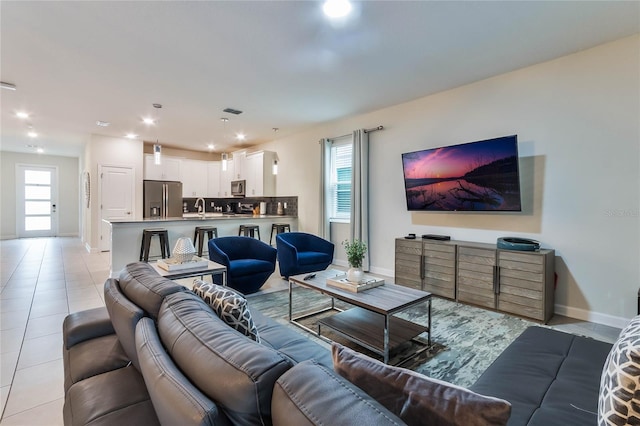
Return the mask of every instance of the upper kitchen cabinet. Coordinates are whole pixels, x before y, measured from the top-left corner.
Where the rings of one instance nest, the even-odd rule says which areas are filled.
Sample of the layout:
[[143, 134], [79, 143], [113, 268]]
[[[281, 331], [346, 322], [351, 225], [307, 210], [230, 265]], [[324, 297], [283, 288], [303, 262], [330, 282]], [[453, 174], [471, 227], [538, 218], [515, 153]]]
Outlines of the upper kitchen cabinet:
[[227, 166], [225, 170], [220, 169], [220, 197], [231, 197], [231, 181], [235, 180], [235, 168], [234, 166], [235, 160], [227, 160]]
[[222, 197], [220, 181], [221, 165], [221, 161], [212, 161], [207, 164], [208, 189], [207, 192], [209, 198], [218, 198]]
[[183, 197], [208, 197], [208, 166], [206, 161], [194, 160], [184, 159], [186, 160], [182, 160], [182, 164], [184, 171], [182, 174], [182, 189]]
[[233, 157], [234, 169], [232, 175], [231, 181], [238, 180], [245, 180], [247, 179], [246, 175], [247, 171], [246, 162], [247, 155], [245, 149], [240, 151], [234, 151], [232, 157]]
[[243, 169], [246, 181], [246, 197], [265, 196], [276, 196], [276, 177], [272, 172], [272, 167], [276, 157], [276, 153], [268, 151], [260, 151], [246, 155]]
[[145, 154], [144, 161], [144, 179], [149, 180], [181, 181], [181, 161], [180, 159], [163, 156], [160, 166], [155, 164], [153, 154]]

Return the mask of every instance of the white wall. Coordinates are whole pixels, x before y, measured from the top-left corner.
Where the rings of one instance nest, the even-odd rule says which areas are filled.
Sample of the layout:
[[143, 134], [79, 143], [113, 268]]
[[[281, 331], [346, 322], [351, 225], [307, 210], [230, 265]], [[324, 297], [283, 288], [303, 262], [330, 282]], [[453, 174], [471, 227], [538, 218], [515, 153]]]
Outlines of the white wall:
[[2, 151], [0, 155], [1, 160], [0, 171], [1, 175], [0, 188], [1, 195], [0, 218], [0, 239], [16, 238], [16, 164], [41, 165], [57, 166], [58, 172], [58, 198], [57, 202], [58, 222], [58, 236], [79, 236], [79, 173], [78, 158]]
[[[384, 124], [385, 130], [371, 134], [370, 163], [371, 177], [370, 216], [371, 226], [370, 255], [373, 271], [394, 275], [394, 239], [410, 232], [447, 234], [458, 240], [493, 242], [500, 236], [523, 236], [540, 240], [544, 248], [555, 248], [557, 273], [556, 312], [573, 317], [619, 326], [636, 313], [636, 297], [640, 282], [640, 125], [640, 36], [634, 36], [575, 54], [371, 113], [322, 125], [312, 130], [266, 144], [261, 148], [277, 151], [279, 156], [278, 195], [299, 195], [299, 228], [304, 231], [318, 232], [319, 138], [340, 136], [356, 128], [369, 128]], [[524, 212], [500, 214], [407, 212], [404, 195], [401, 153], [495, 137], [518, 134]]]
[[143, 187], [143, 142], [121, 138], [115, 138], [99, 135], [91, 135], [90, 139], [85, 148], [84, 163], [85, 170], [89, 171], [91, 175], [91, 203], [88, 209], [84, 208], [83, 229], [83, 240], [90, 251], [98, 251], [100, 246], [101, 221], [100, 217], [99, 188], [100, 183], [98, 173], [99, 165], [108, 166], [122, 166], [134, 168], [135, 189], [134, 200], [135, 210], [134, 219], [142, 219]]

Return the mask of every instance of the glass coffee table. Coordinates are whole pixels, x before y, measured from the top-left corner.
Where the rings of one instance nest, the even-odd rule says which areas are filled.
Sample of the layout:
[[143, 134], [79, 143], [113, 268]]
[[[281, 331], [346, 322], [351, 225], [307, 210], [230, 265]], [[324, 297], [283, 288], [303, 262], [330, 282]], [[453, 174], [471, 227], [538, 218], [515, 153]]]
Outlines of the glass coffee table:
[[[346, 338], [382, 356], [384, 362], [388, 364], [390, 351], [409, 341], [420, 343], [422, 347], [408, 358], [402, 359], [400, 364], [431, 347], [431, 293], [389, 283], [356, 293], [327, 285], [327, 278], [334, 278], [340, 271], [326, 270], [308, 274], [302, 274], [289, 277], [289, 322], [323, 339], [328, 340], [322, 333], [322, 326], [327, 327]], [[329, 307], [299, 316], [293, 316], [293, 284], [317, 291], [330, 297], [332, 302]], [[427, 303], [427, 326], [394, 316], [400, 312], [423, 303]], [[318, 331], [313, 330], [302, 324], [301, 320], [329, 311], [335, 311], [336, 314], [318, 320]], [[345, 310], [338, 309], [335, 304], [336, 299], [354, 306], [353, 308]], [[427, 343], [417, 339], [422, 333], [427, 333]]]

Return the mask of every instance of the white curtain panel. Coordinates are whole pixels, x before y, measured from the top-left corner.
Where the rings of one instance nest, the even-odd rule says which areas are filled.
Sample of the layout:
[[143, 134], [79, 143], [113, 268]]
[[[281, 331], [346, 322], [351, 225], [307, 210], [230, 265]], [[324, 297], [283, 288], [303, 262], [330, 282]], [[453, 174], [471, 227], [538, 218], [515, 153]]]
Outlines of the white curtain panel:
[[368, 249], [366, 254], [363, 260], [362, 267], [364, 271], [369, 271], [370, 266], [369, 255], [369, 210], [368, 206], [369, 190], [369, 166], [368, 162], [369, 154], [369, 137], [367, 132], [363, 129], [353, 131], [352, 179], [351, 196], [351, 205], [350, 234], [351, 240], [357, 239], [365, 243]]
[[330, 213], [329, 211], [330, 205], [328, 201], [330, 180], [330, 175], [331, 142], [328, 138], [319, 140], [321, 152], [320, 181], [319, 220], [318, 235], [325, 239], [330, 241]]

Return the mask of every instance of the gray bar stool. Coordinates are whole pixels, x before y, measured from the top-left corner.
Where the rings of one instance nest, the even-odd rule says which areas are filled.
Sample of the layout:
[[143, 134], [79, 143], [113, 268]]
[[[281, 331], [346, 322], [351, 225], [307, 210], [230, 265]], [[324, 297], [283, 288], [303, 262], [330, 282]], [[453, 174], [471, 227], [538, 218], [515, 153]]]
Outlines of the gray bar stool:
[[170, 253], [168, 233], [167, 229], [163, 228], [146, 228], [148, 229], [143, 229], [143, 233], [140, 251], [140, 261], [148, 262], [151, 240], [153, 236], [157, 235], [159, 239], [162, 257], [163, 258], [170, 258]]
[[198, 256], [201, 257], [203, 253], [203, 248], [205, 241], [205, 233], [208, 237], [206, 240], [207, 244], [210, 239], [214, 238], [218, 238], [217, 227], [211, 226], [196, 226], [194, 233], [194, 246], [198, 241]]
[[276, 235], [280, 233], [287, 232], [291, 232], [290, 225], [290, 224], [279, 223], [275, 223], [273, 224], [272, 224], [270, 240], [270, 245], [272, 245], [272, 241], [275, 230]]
[[242, 235], [247, 236], [254, 238], [256, 238], [256, 232], [257, 234], [257, 239], [261, 239], [259, 225], [247, 224], [245, 225], [240, 225], [238, 235]]

